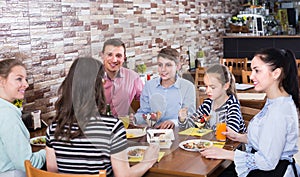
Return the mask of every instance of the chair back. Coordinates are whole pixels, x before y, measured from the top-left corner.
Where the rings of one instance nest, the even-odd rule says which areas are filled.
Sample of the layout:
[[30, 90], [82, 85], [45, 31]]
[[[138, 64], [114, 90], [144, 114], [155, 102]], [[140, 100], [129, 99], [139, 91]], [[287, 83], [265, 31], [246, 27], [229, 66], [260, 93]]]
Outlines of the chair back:
[[247, 127], [248, 127], [248, 125], [250, 121], [255, 115], [259, 113], [260, 109], [254, 108], [243, 106], [240, 107], [243, 118]]
[[246, 58], [221, 58], [220, 60], [220, 64], [223, 64], [228, 67], [232, 66], [232, 73], [238, 81], [240, 81], [242, 76], [242, 70], [248, 71], [247, 70], [247, 65], [248, 59]]
[[196, 91], [196, 105], [197, 107], [202, 104], [202, 103], [204, 99], [200, 96], [201, 94], [200, 90], [198, 89], [202, 86], [205, 86], [204, 81], [205, 69], [205, 67], [198, 67], [197, 69], [196, 67], [195, 75], [195, 79], [194, 83]]
[[233, 72], [233, 67], [231, 66], [228, 67], [229, 72], [233, 73], [231, 72]]
[[128, 112], [133, 113], [135, 114], [140, 107], [140, 100], [133, 99], [130, 106], [130, 111]]
[[99, 174], [95, 175], [91, 175], [73, 174], [69, 174], [55, 173], [46, 171], [33, 167], [30, 161], [29, 160], [25, 160], [25, 164], [26, 176], [29, 177], [106, 177], [106, 172], [105, 170], [101, 170], [100, 169]]
[[248, 71], [242, 70], [242, 83], [247, 84], [253, 84], [253, 82], [250, 78], [251, 72], [253, 71]]
[[198, 67], [197, 69], [196, 67], [195, 76], [195, 80], [194, 84], [197, 90], [198, 89], [199, 89], [200, 86], [204, 86], [205, 84], [204, 85], [204, 80], [205, 68], [203, 67]]

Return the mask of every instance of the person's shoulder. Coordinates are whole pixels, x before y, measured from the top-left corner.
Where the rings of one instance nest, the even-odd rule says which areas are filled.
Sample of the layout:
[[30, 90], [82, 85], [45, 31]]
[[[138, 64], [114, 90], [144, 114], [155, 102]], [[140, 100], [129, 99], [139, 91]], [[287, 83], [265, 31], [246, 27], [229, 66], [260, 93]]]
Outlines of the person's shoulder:
[[190, 81], [186, 79], [179, 77], [178, 80], [180, 83], [181, 84], [182, 84], [188, 87], [194, 87], [194, 83], [193, 83]]
[[147, 87], [145, 88], [150, 87], [152, 88], [153, 87], [157, 87], [160, 83], [160, 78], [156, 78], [146, 81], [144, 87]]
[[212, 103], [212, 99], [208, 98], [207, 98], [205, 99], [204, 99], [202, 104], [211, 104]]
[[18, 108], [14, 107], [14, 105], [3, 102], [0, 101], [0, 112], [2, 119], [6, 118], [7, 117], [9, 118], [15, 115], [16, 116], [21, 116], [21, 110], [18, 110]]
[[232, 94], [230, 95], [229, 96], [229, 97], [227, 101], [228, 102], [232, 104], [234, 103], [238, 103], [239, 105], [239, 100], [236, 98], [238, 97], [236, 97]]
[[279, 97], [273, 100], [272, 101], [272, 102], [271, 106], [273, 107], [277, 107], [281, 109], [279, 110], [291, 110], [294, 106], [295, 108], [294, 102], [291, 96], [287, 97]]

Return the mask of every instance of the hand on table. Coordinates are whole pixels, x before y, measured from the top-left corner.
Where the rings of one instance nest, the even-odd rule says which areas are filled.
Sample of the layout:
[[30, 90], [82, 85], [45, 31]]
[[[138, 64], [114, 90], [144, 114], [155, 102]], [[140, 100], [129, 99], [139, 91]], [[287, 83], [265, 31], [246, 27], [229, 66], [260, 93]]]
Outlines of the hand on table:
[[152, 164], [151, 166], [157, 161], [159, 154], [159, 152], [160, 148], [158, 143], [150, 143], [149, 147], [146, 150], [144, 154], [144, 156], [142, 162], [146, 162]]
[[203, 157], [207, 158], [216, 159], [225, 159], [232, 160], [233, 162], [234, 156], [234, 151], [224, 150], [226, 149], [215, 147], [209, 147], [211, 148], [207, 148], [201, 152], [200, 153]]
[[165, 121], [161, 123], [157, 126], [155, 127], [158, 129], [173, 129], [175, 125], [174, 122], [173, 122], [169, 120], [168, 120], [166, 121]]

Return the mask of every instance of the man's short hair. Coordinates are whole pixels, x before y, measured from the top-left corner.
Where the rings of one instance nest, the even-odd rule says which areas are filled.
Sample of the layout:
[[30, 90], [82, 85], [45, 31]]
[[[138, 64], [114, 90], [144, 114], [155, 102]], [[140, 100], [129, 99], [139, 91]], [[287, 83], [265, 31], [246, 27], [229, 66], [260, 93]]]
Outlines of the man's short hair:
[[111, 45], [117, 47], [122, 46], [124, 49], [124, 57], [126, 60], [126, 50], [124, 42], [123, 43], [120, 39], [114, 38], [113, 39], [109, 39], [106, 41], [104, 43], [102, 51], [104, 54], [105, 47], [109, 45]]

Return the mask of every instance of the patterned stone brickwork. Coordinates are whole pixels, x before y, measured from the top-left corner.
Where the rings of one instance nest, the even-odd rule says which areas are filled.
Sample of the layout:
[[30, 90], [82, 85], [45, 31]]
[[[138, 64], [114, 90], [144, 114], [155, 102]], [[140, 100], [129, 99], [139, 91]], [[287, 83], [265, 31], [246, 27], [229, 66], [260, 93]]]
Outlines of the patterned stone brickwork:
[[27, 67], [30, 86], [26, 93], [26, 102], [23, 110], [30, 110], [41, 109], [43, 119], [51, 118], [55, 114], [54, 105], [57, 98], [57, 91], [73, 60], [81, 56], [91, 56], [100, 59], [99, 55], [104, 41], [110, 38], [120, 38], [127, 44], [127, 55], [131, 63], [142, 62], [146, 63], [148, 67], [155, 65], [157, 52], [163, 47], [171, 46], [180, 50], [182, 61], [188, 60], [187, 52], [189, 46], [193, 46], [196, 50], [204, 50], [206, 55], [205, 62], [208, 65], [217, 61], [222, 55], [222, 37], [225, 31], [224, 27], [226, 18], [237, 12], [238, 0], [138, 0], [22, 0], [2, 0], [0, 4], [0, 59], [11, 57], [15, 54], [21, 53], [23, 57], [17, 56], [23, 60]]

